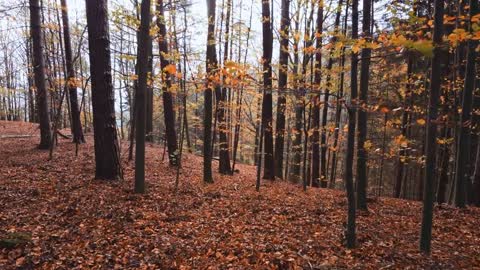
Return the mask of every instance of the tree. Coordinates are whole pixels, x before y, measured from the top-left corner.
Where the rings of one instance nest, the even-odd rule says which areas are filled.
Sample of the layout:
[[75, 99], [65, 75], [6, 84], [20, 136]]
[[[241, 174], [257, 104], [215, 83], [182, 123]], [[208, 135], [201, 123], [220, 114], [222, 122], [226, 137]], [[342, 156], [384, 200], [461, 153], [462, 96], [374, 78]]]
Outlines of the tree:
[[272, 94], [272, 69], [271, 64], [273, 45], [273, 35], [271, 26], [270, 9], [270, 0], [262, 0], [262, 22], [263, 44], [263, 88], [262, 117], [262, 127], [264, 134], [264, 142], [265, 146], [264, 149], [265, 153], [264, 164], [264, 171], [263, 178], [265, 179], [274, 180], [275, 176], [273, 150], [273, 129]]
[[163, 81], [162, 94], [164, 109], [164, 115], [168, 153], [170, 165], [174, 166], [178, 166], [177, 140], [177, 136], [175, 128], [175, 115], [173, 103], [174, 99], [171, 91], [172, 83], [171, 78], [176, 72], [175, 65], [171, 64], [169, 58], [169, 49], [166, 36], [167, 36], [167, 32], [165, 22], [163, 0], [158, 0], [157, 5], [158, 16], [157, 21], [157, 25], [159, 29], [159, 40], [158, 42], [160, 54], [160, 58], [161, 76]]
[[[216, 115], [219, 123], [218, 127], [219, 133], [219, 173], [224, 174], [231, 174], [230, 156], [229, 152], [228, 127], [226, 117], [228, 105], [227, 102], [227, 88], [218, 86], [215, 89], [217, 105], [217, 111]], [[225, 35], [224, 48], [223, 65], [227, 62], [228, 58], [230, 35], [230, 21], [232, 5], [232, 0], [227, 0], [227, 8], [225, 22]]]
[[[365, 144], [367, 133], [367, 105], [369, 82], [369, 68], [370, 64], [371, 48], [366, 47], [361, 50], [361, 64], [360, 87], [360, 93], [359, 98], [360, 106], [358, 112], [358, 123], [357, 168], [357, 207], [366, 211], [367, 207], [366, 197], [367, 199], [367, 152], [365, 148]], [[371, 40], [371, 34], [370, 30], [371, 20], [371, 9], [372, 5], [371, 0], [363, 0], [363, 10], [362, 33], [363, 37], [367, 42]]]
[[423, 208], [420, 245], [420, 250], [429, 254], [431, 246], [431, 237], [433, 218], [433, 211], [435, 174], [436, 152], [436, 148], [437, 120], [439, 97], [441, 86], [441, 70], [443, 51], [442, 45], [443, 29], [444, 0], [435, 0], [434, 5], [435, 9], [434, 18], [433, 43], [434, 41], [433, 57], [431, 61], [430, 94], [428, 104], [428, 109], [427, 128], [425, 152], [426, 156], [424, 183]]
[[90, 69], [91, 77], [93, 117], [95, 155], [96, 170], [95, 175], [97, 179], [106, 179], [110, 180], [122, 178], [122, 173], [120, 161], [120, 154], [118, 142], [114, 104], [114, 96], [112, 82], [110, 51], [110, 45], [108, 19], [108, 5], [107, 0], [86, 0], [87, 25], [88, 29]]
[[319, 133], [320, 111], [320, 92], [321, 74], [322, 56], [321, 52], [322, 44], [323, 22], [323, 1], [321, 1], [318, 7], [316, 23], [316, 46], [315, 61], [314, 80], [314, 84], [318, 93], [314, 96], [313, 103], [313, 107], [312, 126], [313, 130], [312, 143], [312, 187], [320, 187], [320, 150], [319, 139], [320, 131]]
[[70, 34], [68, 14], [68, 9], [67, 5], [66, 0], [61, 0], [62, 14], [64, 45], [65, 43], [65, 64], [67, 72], [67, 81], [69, 92], [69, 96], [71, 117], [71, 121], [72, 125], [71, 127], [73, 138], [73, 143], [81, 143], [85, 142], [82, 126], [80, 119], [80, 114], [77, 96], [77, 86], [74, 68], [73, 67], [73, 61], [71, 39]]
[[38, 0], [30, 0], [30, 27], [32, 40], [33, 54], [33, 61], [34, 77], [36, 89], [36, 96], [37, 102], [36, 102], [38, 113], [38, 118], [40, 125], [40, 143], [38, 146], [39, 149], [49, 149], [52, 141], [52, 136], [50, 126], [50, 120], [47, 100], [48, 100], [46, 87], [45, 64], [43, 53], [43, 35], [41, 27], [40, 10], [40, 5]]
[[276, 177], [283, 178], [283, 162], [284, 148], [285, 126], [286, 96], [285, 91], [287, 90], [288, 78], [288, 68], [289, 46], [290, 11], [289, 13], [290, 0], [282, 0], [281, 5], [280, 39], [278, 82], [279, 93], [277, 103], [276, 130], [274, 159], [275, 175]]
[[[332, 78], [331, 71], [333, 67], [334, 56], [334, 52], [333, 47], [330, 51], [329, 59], [327, 65], [327, 84], [325, 90], [323, 106], [322, 114], [321, 129], [321, 150], [320, 155], [321, 161], [320, 175], [321, 187], [327, 187], [327, 132], [326, 128], [328, 115], [329, 98], [330, 94], [330, 88], [332, 87], [331, 76]], [[339, 29], [340, 22], [340, 18], [343, 2], [342, 0], [338, 1], [338, 7], [336, 11], [335, 19], [334, 24], [334, 32], [330, 43], [334, 45], [337, 41], [337, 37]]]
[[207, 0], [208, 25], [207, 42], [206, 67], [207, 77], [206, 89], [204, 91], [204, 127], [203, 164], [203, 180], [207, 183], [212, 183], [213, 179], [211, 167], [212, 157], [211, 145], [212, 141], [212, 90], [214, 82], [212, 77], [216, 76], [217, 72], [217, 61], [215, 41], [215, 16], [216, 0]]
[[[346, 188], [348, 205], [346, 240], [347, 247], [351, 248], [355, 247], [356, 238], [355, 225], [356, 211], [354, 186], [353, 181], [353, 170], [354, 152], [356, 125], [356, 115], [358, 102], [357, 101], [358, 84], [357, 80], [358, 70], [358, 54], [354, 51], [352, 51], [351, 58], [351, 71], [350, 75], [351, 79], [350, 88], [351, 88], [350, 97], [350, 103], [347, 109], [348, 115], [348, 123], [347, 144], [345, 156], [345, 169], [344, 180]], [[358, 40], [358, 0], [352, 0], [352, 40]]]
[[[469, 178], [470, 172], [470, 166], [468, 166], [470, 157], [470, 151], [471, 145], [470, 141], [471, 125], [471, 118], [474, 86], [475, 86], [476, 73], [475, 71], [476, 51], [478, 44], [477, 40], [471, 39], [467, 41], [467, 59], [462, 102], [462, 106], [460, 123], [460, 132], [459, 136], [455, 178], [455, 205], [462, 208], [466, 206], [466, 192], [467, 182], [471, 180]], [[479, 12], [479, 5], [477, 0], [470, 0], [470, 19], [477, 15]]]
[[148, 79], [149, 61], [150, 53], [152, 44], [150, 34], [150, 0], [143, 0], [141, 4], [141, 23], [140, 25], [137, 54], [137, 60], [139, 73], [138, 76], [138, 83], [135, 96], [137, 108], [136, 113], [136, 137], [135, 170], [135, 193], [145, 193], [145, 148], [146, 126], [146, 100]]

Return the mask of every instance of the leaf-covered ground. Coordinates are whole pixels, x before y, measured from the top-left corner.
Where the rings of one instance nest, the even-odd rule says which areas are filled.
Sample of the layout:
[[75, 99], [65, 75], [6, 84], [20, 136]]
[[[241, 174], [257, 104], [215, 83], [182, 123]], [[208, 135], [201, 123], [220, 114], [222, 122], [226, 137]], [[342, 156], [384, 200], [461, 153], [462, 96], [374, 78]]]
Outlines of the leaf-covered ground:
[[[263, 183], [259, 193], [254, 190], [255, 170], [252, 166], [239, 165], [240, 173], [230, 176], [215, 175], [215, 184], [204, 185], [201, 180], [201, 158], [189, 155], [184, 158], [178, 194], [174, 193], [175, 170], [162, 160], [163, 149], [157, 146], [147, 146], [147, 172], [148, 192], [144, 195], [133, 194], [133, 165], [124, 161], [125, 180], [121, 182], [106, 182], [94, 180], [94, 161], [92, 140], [80, 147], [79, 156], [75, 156], [75, 146], [62, 138], [52, 161], [48, 161], [48, 152], [35, 149], [38, 137], [7, 138], [0, 136], [0, 269], [427, 269], [480, 269], [480, 210], [475, 208], [460, 210], [447, 206], [436, 206], [432, 250], [430, 257], [418, 252], [418, 239], [421, 215], [421, 203], [387, 198], [381, 198], [370, 203], [370, 212], [358, 214], [358, 248], [349, 251], [342, 246], [346, 207], [344, 192], [324, 189], [310, 189], [305, 193], [297, 186], [281, 181]], [[0, 122], [0, 135], [37, 134], [36, 127], [29, 124]], [[126, 143], [121, 152], [126, 154]]]

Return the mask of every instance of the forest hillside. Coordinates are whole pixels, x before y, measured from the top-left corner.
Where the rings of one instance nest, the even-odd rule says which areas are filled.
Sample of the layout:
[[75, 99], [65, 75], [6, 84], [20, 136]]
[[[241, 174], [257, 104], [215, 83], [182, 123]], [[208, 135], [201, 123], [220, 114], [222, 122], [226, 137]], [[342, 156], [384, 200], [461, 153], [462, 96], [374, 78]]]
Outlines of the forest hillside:
[[[0, 128], [0, 229], [0, 269], [433, 269], [474, 269], [480, 266], [480, 209], [472, 207], [464, 208], [442, 205], [435, 206], [431, 255], [425, 255], [418, 250], [419, 231], [422, 206], [420, 202], [389, 198], [369, 198], [369, 212], [357, 211], [357, 249], [346, 249], [343, 244], [345, 215], [347, 207], [345, 192], [331, 189], [308, 189], [305, 193], [301, 186], [282, 180], [262, 183], [259, 193], [255, 189], [255, 166], [238, 165], [238, 170], [233, 176], [214, 174], [215, 184], [205, 184], [202, 179], [202, 157], [184, 153], [178, 191], [174, 190], [176, 167], [169, 166], [167, 157], [162, 160], [163, 148], [157, 145], [146, 145], [146, 194], [136, 194], [132, 191], [134, 167], [123, 157], [124, 180], [116, 182], [94, 180], [93, 140], [91, 134], [86, 134], [86, 142], [75, 156], [75, 145], [60, 136], [53, 160], [48, 160], [49, 152], [36, 150], [37, 124], [0, 121]], [[127, 142], [122, 142], [121, 152], [128, 151]]]

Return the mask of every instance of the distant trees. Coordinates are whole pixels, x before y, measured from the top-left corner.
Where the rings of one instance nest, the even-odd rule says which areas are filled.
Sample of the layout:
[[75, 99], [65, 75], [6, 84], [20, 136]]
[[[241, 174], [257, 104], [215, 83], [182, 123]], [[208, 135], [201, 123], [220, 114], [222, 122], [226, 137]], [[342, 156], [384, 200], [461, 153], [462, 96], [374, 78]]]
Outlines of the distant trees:
[[50, 119], [48, 105], [48, 99], [46, 85], [45, 66], [43, 46], [43, 35], [41, 27], [40, 10], [40, 5], [39, 0], [30, 0], [29, 4], [30, 12], [30, 27], [32, 40], [33, 56], [33, 64], [36, 92], [36, 98], [37, 100], [36, 105], [38, 112], [38, 118], [40, 125], [40, 142], [38, 146], [39, 149], [49, 149], [52, 142], [52, 136], [50, 126]]
[[[113, 179], [122, 177], [116, 122], [115, 107], [120, 107], [120, 129], [122, 136], [130, 128], [130, 161], [136, 139], [136, 192], [143, 192], [145, 175], [145, 141], [155, 142], [164, 137], [164, 158], [168, 150], [168, 164], [178, 166], [177, 185], [181, 169], [180, 162], [185, 135], [189, 151], [203, 155], [203, 181], [213, 183], [212, 160], [218, 158], [219, 174], [234, 174], [236, 161], [257, 166], [257, 189], [261, 179], [289, 178], [296, 184], [302, 182], [304, 186], [340, 188], [339, 178], [343, 179], [348, 205], [346, 232], [347, 247], [355, 247], [355, 214], [357, 209], [367, 210], [367, 196], [389, 194], [394, 197], [424, 201], [420, 248], [427, 253], [430, 249], [434, 202], [454, 204], [459, 207], [480, 203], [480, 161], [478, 72], [479, 16], [478, 1], [399, 1], [373, 8], [376, 1], [362, 0], [362, 29], [359, 35], [359, 0], [337, 1], [280, 0], [278, 5], [270, 0], [252, 1], [248, 26], [242, 13], [244, 2], [225, 0], [219, 9], [215, 0], [206, 0], [208, 21], [206, 55], [199, 54], [196, 32], [191, 30], [189, 11], [194, 4], [183, 1], [146, 0], [133, 2], [134, 10], [120, 3], [111, 8], [112, 40], [110, 40], [107, 0], [86, 0], [89, 61], [85, 61], [82, 20], [69, 27], [67, 0], [29, 0], [30, 19], [22, 20], [20, 28], [31, 31], [21, 42], [0, 33], [0, 120], [38, 122], [40, 126], [40, 148], [51, 148], [62, 128], [71, 128], [73, 142], [83, 143], [91, 122], [94, 128], [96, 178]], [[247, 49], [258, 45], [249, 41], [254, 24], [262, 25], [261, 60], [247, 55]], [[385, 26], [374, 23], [374, 9], [390, 19]], [[278, 63], [273, 56], [274, 35], [279, 37]], [[261, 7], [261, 17], [254, 17], [254, 7]], [[21, 73], [15, 65], [18, 59], [25, 67]], [[155, 5], [157, 13], [151, 15], [150, 4]], [[183, 11], [183, 18], [176, 17], [178, 9]], [[156, 21], [150, 30], [152, 16]], [[272, 31], [278, 23], [279, 32]]]
[[107, 0], [86, 0], [87, 21], [88, 29], [91, 82], [92, 92], [93, 121], [94, 131], [95, 161], [95, 177], [101, 179], [117, 179], [122, 177], [122, 173], [120, 161], [120, 153], [117, 135], [115, 111], [114, 106], [114, 96], [112, 82], [110, 45], [108, 19], [108, 9]]

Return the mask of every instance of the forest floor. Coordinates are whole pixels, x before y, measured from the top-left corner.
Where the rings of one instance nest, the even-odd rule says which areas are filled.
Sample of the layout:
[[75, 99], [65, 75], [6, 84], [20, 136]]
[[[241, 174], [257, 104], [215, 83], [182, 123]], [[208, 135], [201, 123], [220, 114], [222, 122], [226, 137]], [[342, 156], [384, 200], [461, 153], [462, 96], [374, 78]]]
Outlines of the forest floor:
[[[215, 184], [203, 185], [201, 157], [185, 154], [178, 193], [174, 193], [175, 169], [162, 160], [163, 147], [147, 146], [147, 194], [139, 195], [133, 193], [133, 162], [123, 161], [125, 181], [109, 182], [94, 180], [94, 159], [92, 137], [88, 135], [88, 143], [80, 146], [79, 154], [75, 157], [75, 145], [62, 138], [52, 160], [48, 162], [48, 151], [36, 150], [39, 137], [0, 138], [0, 269], [480, 269], [480, 209], [470, 208], [460, 210], [444, 205], [435, 207], [432, 252], [428, 257], [418, 251], [422, 203], [381, 197], [369, 203], [369, 212], [359, 212], [357, 220], [358, 248], [351, 250], [343, 248], [344, 223], [346, 216], [346, 201], [344, 191], [310, 188], [304, 193], [300, 187], [284, 181], [264, 182], [259, 192], [255, 191], [255, 166], [238, 165], [240, 172], [232, 176], [215, 175]], [[25, 135], [38, 133], [36, 126], [25, 123], [0, 122], [0, 135]], [[122, 156], [126, 158], [126, 142], [122, 147]]]

